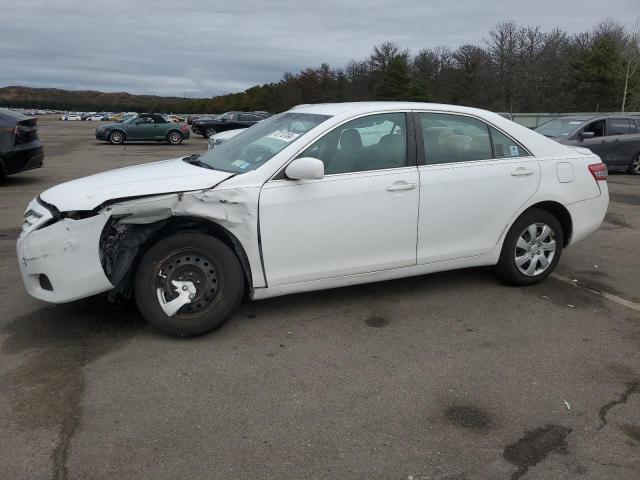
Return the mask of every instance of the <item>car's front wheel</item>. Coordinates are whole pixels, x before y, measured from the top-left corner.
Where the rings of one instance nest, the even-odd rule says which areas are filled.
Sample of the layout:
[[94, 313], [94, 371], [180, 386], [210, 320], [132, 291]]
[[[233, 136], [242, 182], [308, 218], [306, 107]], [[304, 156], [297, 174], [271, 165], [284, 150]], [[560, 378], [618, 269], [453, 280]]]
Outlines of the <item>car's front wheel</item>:
[[630, 164], [629, 165], [627, 172], [632, 175], [640, 175], [640, 153], [638, 153], [632, 160]]
[[168, 142], [173, 145], [178, 145], [182, 143], [183, 139], [182, 134], [176, 131], [170, 131], [167, 137]]
[[217, 133], [216, 129], [212, 127], [207, 127], [209, 128], [206, 128], [204, 135], [203, 133], [204, 138], [209, 138]]
[[517, 219], [510, 229], [505, 238], [499, 262], [496, 268], [498, 274], [507, 282], [516, 285], [530, 285], [542, 281], [552, 272], [559, 260], [563, 247], [563, 232], [560, 223], [555, 216], [547, 211], [538, 209], [532, 209]]
[[124, 142], [125, 138], [123, 133], [119, 131], [114, 131], [109, 134], [108, 139], [111, 144], [116, 144], [116, 145], [125, 143]]
[[186, 337], [204, 334], [224, 324], [240, 304], [244, 294], [244, 278], [240, 262], [234, 252], [226, 245], [216, 238], [200, 233], [179, 233], [161, 239], [146, 252], [136, 272], [135, 285], [135, 298], [139, 311], [148, 322], [161, 329], [174, 335]]

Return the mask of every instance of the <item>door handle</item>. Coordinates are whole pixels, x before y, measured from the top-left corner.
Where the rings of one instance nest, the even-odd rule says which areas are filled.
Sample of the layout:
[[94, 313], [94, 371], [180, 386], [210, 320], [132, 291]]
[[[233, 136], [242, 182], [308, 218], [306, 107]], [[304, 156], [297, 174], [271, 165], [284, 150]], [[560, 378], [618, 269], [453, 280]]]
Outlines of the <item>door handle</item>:
[[535, 171], [530, 169], [526, 169], [521, 167], [512, 172], [511, 173], [512, 176], [526, 176], [531, 175], [535, 173]]
[[416, 188], [416, 184], [412, 183], [396, 183], [398, 184], [394, 184], [387, 187], [386, 188], [387, 191], [394, 191], [409, 190], [414, 189]]

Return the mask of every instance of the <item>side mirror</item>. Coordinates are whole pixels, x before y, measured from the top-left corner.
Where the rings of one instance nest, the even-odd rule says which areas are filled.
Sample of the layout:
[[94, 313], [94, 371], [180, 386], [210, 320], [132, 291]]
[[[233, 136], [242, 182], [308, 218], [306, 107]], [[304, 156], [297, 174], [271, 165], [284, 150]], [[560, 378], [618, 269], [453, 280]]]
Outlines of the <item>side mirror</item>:
[[584, 140], [585, 139], [590, 139], [595, 137], [595, 133], [591, 131], [584, 131], [579, 134], [580, 139]]
[[324, 164], [321, 160], [309, 157], [304, 157], [293, 160], [285, 170], [285, 175], [290, 179], [296, 180], [313, 179], [320, 179], [324, 177]]

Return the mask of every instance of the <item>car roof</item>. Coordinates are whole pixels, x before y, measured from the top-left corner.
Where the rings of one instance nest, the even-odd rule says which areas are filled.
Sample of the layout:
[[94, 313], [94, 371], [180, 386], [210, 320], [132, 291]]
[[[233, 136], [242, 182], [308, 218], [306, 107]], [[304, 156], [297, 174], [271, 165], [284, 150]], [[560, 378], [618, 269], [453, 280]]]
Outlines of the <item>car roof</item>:
[[499, 116], [498, 114], [484, 110], [456, 105], [433, 103], [411, 102], [379, 101], [368, 101], [366, 102], [355, 102], [312, 104], [299, 105], [291, 109], [292, 111], [333, 116], [349, 113], [358, 114], [365, 113], [373, 113], [378, 111], [391, 110], [426, 110], [440, 112], [480, 114], [484, 116], [491, 115]]

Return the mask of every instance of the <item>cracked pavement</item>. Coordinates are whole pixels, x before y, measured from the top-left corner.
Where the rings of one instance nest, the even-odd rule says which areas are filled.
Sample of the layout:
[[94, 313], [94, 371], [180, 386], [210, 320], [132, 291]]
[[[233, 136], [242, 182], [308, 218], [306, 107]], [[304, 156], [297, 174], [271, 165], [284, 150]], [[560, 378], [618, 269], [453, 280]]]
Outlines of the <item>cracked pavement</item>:
[[178, 147], [161, 144], [106, 145], [93, 140], [94, 122], [63, 122], [42, 118], [40, 133], [46, 151], [45, 168], [11, 177], [0, 186], [0, 303], [0, 477], [4, 479], [126, 479], [345, 478], [434, 480], [471, 479], [636, 479], [640, 477], [640, 313], [592, 292], [597, 289], [638, 304], [640, 300], [640, 178], [619, 174], [610, 175], [611, 206], [604, 225], [595, 235], [565, 251], [556, 272], [571, 282], [553, 278], [527, 289], [502, 285], [488, 269], [473, 269], [246, 303], [228, 324], [211, 335], [191, 340], [172, 339], [145, 324], [130, 305], [110, 305], [102, 296], [62, 305], [48, 305], [29, 297], [22, 287], [16, 262], [15, 241], [27, 202], [42, 190], [62, 181], [113, 168], [195, 153], [207, 148], [205, 139], [193, 138]]

